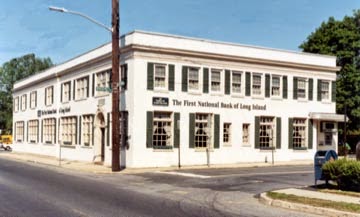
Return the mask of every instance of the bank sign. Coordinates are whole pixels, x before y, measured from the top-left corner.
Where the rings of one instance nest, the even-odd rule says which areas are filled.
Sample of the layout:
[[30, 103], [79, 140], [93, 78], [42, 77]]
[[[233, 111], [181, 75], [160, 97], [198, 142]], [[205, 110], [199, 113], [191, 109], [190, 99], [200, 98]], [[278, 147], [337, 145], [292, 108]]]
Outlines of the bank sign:
[[[256, 110], [263, 110], [265, 111], [267, 109], [266, 104], [261, 105], [259, 104], [248, 104], [233, 102], [227, 103], [229, 102], [220, 102], [222, 101], [213, 102], [197, 100], [184, 100], [172, 99], [171, 102], [172, 106], [185, 107], [196, 107], [211, 108], [228, 109], [232, 109], [249, 110], [247, 111]], [[165, 97], [153, 97], [152, 104], [155, 106], [169, 106], [169, 98]]]

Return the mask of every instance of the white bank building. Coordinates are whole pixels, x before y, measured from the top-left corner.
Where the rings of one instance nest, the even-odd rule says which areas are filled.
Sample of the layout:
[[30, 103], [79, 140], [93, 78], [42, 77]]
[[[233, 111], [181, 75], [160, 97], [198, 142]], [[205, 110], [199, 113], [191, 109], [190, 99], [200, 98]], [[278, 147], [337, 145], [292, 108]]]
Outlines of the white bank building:
[[[333, 149], [337, 151], [337, 134], [338, 122], [344, 121], [344, 116], [335, 114], [335, 84], [337, 67], [335, 57], [272, 49], [141, 31], [134, 31], [121, 37], [121, 97], [120, 108], [122, 117], [126, 119], [126, 145], [121, 148], [121, 165], [128, 167], [163, 167], [180, 165], [233, 164], [238, 163], [305, 160], [311, 160], [317, 150]], [[35, 75], [15, 83], [13, 96], [14, 100], [13, 123], [14, 151], [32, 153], [57, 157], [62, 159], [86, 161], [110, 165], [112, 156], [111, 119], [111, 44], [109, 43], [46, 70]]]

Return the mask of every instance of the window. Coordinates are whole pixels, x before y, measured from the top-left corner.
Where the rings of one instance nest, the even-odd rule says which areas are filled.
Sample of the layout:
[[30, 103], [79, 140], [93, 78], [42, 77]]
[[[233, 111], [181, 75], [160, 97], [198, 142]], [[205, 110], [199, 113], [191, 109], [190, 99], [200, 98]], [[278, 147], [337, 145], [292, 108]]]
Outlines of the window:
[[320, 81], [321, 83], [321, 99], [325, 101], [326, 101], [330, 100], [329, 91], [329, 89], [330, 85], [328, 81]]
[[29, 121], [28, 122], [28, 139], [30, 143], [37, 143], [38, 141], [38, 120], [31, 120]]
[[278, 76], [272, 76], [271, 89], [271, 95], [274, 96], [280, 96], [280, 77]]
[[221, 71], [217, 70], [211, 70], [211, 91], [216, 92], [220, 92], [221, 86]]
[[189, 72], [188, 80], [189, 86], [188, 84], [189, 90], [199, 90], [199, 69], [197, 68], [190, 67], [188, 72]]
[[260, 149], [268, 149], [273, 148], [275, 144], [274, 145], [275, 126], [274, 122], [275, 118], [273, 117], [260, 117], [260, 130], [259, 135]]
[[297, 83], [297, 97], [300, 99], [305, 99], [306, 97], [306, 79], [300, 78], [298, 78]]
[[155, 69], [154, 70], [154, 88], [161, 89], [166, 89], [167, 84], [166, 69], [166, 65], [156, 64], [154, 64]]
[[236, 94], [240, 94], [241, 92], [241, 85], [242, 73], [240, 72], [232, 72], [232, 93]]
[[21, 110], [24, 111], [26, 110], [27, 96], [28, 95], [22, 95], [21, 98]]
[[21, 142], [24, 141], [24, 122], [22, 121], [18, 121], [20, 122], [16, 122], [15, 125], [16, 135], [15, 133], [16, 139], [17, 142]]
[[54, 118], [43, 119], [43, 125], [42, 129], [43, 139], [44, 143], [49, 144], [55, 144], [55, 136], [56, 132], [55, 131], [56, 123], [56, 119]]
[[212, 115], [210, 114], [196, 114], [195, 117], [195, 148], [205, 148], [210, 147], [211, 143], [211, 132]]
[[19, 111], [19, 97], [16, 97], [14, 100], [14, 110], [15, 112]]
[[82, 77], [84, 78], [77, 79], [76, 82], [76, 98], [77, 100], [82, 99], [86, 99], [84, 98], [88, 97], [89, 91], [89, 78], [87, 77]]
[[324, 132], [325, 140], [325, 145], [330, 146], [332, 145], [333, 141], [333, 132], [326, 131]]
[[243, 145], [249, 145], [249, 131], [250, 127], [249, 129], [250, 124], [243, 124], [242, 127], [242, 133], [243, 131], [242, 137]]
[[111, 88], [110, 76], [111, 70], [106, 70], [108, 71], [103, 71], [96, 74], [96, 87], [98, 90], [97, 92], [96, 90], [96, 95], [99, 96], [106, 95], [107, 93], [107, 91], [103, 91]]
[[293, 121], [293, 145], [294, 149], [299, 148], [306, 148], [306, 119], [302, 119], [294, 118]]
[[36, 100], [37, 102], [37, 93], [38, 92], [34, 91], [30, 93], [30, 108], [32, 109], [36, 107], [37, 103]]
[[172, 142], [171, 144], [172, 138], [172, 129], [171, 125], [172, 125], [171, 117], [171, 113], [165, 112], [154, 112], [153, 125], [153, 145], [154, 149], [159, 148], [157, 149], [162, 149], [171, 148], [172, 146]]
[[76, 141], [76, 131], [77, 133], [76, 124], [76, 117], [62, 117], [61, 120], [61, 140], [63, 145], [75, 145]]
[[48, 106], [53, 104], [53, 86], [49, 87], [48, 86], [45, 90], [45, 105]]
[[224, 145], [226, 145], [230, 146], [231, 144], [231, 123], [224, 123], [223, 126], [223, 139]]
[[253, 74], [252, 87], [252, 94], [255, 95], [261, 95], [261, 75], [257, 74]]
[[70, 82], [63, 83], [62, 86], [62, 97], [61, 102], [69, 102], [71, 98], [71, 82], [69, 81]]
[[83, 144], [81, 145], [88, 146], [93, 146], [93, 142], [92, 144], [93, 138], [93, 115], [84, 115], [82, 118], [82, 132]]

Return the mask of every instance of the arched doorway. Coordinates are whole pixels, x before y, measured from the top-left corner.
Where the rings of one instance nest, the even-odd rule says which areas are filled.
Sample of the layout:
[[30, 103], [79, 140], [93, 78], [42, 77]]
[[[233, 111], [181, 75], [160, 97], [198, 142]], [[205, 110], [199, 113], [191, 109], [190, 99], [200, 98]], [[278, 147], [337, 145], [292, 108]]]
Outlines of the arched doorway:
[[95, 126], [94, 133], [94, 162], [104, 162], [105, 158], [105, 129], [106, 127], [105, 122], [105, 118], [102, 112], [98, 112], [96, 115], [94, 122], [94, 128]]

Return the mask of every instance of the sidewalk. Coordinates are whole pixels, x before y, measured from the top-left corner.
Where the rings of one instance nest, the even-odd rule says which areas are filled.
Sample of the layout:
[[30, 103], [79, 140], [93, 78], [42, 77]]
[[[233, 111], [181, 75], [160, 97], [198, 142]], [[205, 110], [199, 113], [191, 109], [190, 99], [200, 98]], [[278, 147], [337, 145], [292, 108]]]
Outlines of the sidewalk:
[[[308, 205], [299, 203], [294, 203], [286, 201], [271, 198], [267, 196], [265, 192], [260, 195], [260, 201], [268, 205], [301, 211], [311, 213], [317, 214], [325, 216], [337, 216], [360, 217], [360, 213], [356, 213], [337, 210], [328, 208], [318, 207]], [[342, 202], [355, 204], [360, 205], [360, 197], [355, 197], [323, 192], [307, 190], [303, 189], [289, 188], [290, 189], [285, 189], [273, 191], [271, 192], [281, 193], [289, 195], [301, 196], [302, 197], [318, 199], [326, 200], [334, 202]]]

